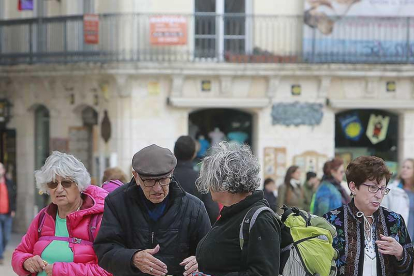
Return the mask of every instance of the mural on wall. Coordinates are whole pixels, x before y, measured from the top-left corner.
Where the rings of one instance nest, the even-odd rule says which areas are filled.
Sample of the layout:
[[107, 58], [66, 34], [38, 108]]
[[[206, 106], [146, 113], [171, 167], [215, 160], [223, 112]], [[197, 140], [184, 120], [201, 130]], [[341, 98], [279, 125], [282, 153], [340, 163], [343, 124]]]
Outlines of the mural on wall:
[[[343, 61], [366, 62], [379, 62], [377, 60], [394, 62], [403, 59], [413, 60], [414, 56], [411, 50], [413, 46], [412, 40], [407, 39], [406, 32], [411, 29], [411, 22], [405, 18], [414, 15], [414, 1], [410, 0], [304, 0], [303, 56], [305, 60], [316, 62], [339, 62]], [[375, 32], [369, 31], [375, 29]]]
[[286, 148], [282, 148], [266, 147], [264, 150], [264, 179], [269, 178], [273, 179], [278, 186], [283, 183], [286, 170], [287, 169], [286, 164]]
[[319, 125], [321, 122], [323, 117], [322, 104], [308, 103], [303, 103], [295, 102], [293, 103], [278, 103], [273, 105], [271, 113], [273, 125], [295, 125], [293, 126], [306, 125], [312, 126]]

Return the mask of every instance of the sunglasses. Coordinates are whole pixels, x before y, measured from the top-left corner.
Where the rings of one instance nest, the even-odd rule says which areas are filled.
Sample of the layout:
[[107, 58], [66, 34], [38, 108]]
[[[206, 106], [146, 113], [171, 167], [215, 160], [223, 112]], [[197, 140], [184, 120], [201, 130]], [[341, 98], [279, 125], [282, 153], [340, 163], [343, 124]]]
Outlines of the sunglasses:
[[48, 182], [47, 185], [49, 189], [56, 189], [59, 183], [61, 183], [62, 187], [65, 188], [70, 188], [74, 182], [75, 181], [69, 180], [63, 180], [59, 182], [60, 181], [54, 180], [56, 181]]

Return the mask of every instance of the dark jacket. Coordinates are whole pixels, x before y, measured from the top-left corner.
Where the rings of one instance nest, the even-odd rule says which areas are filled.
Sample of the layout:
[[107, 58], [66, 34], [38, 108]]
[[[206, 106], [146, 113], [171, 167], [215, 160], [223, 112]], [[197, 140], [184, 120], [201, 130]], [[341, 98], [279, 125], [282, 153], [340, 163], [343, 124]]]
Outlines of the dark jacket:
[[135, 253], [141, 250], [151, 249], [160, 244], [160, 251], [154, 256], [166, 264], [169, 275], [183, 275], [184, 267], [179, 265], [185, 258], [194, 255], [198, 243], [211, 228], [207, 213], [202, 202], [195, 197], [185, 192], [174, 179], [170, 185], [169, 198], [165, 213], [155, 222], [150, 219], [147, 210], [139, 193], [139, 188], [133, 178], [131, 182], [118, 188], [106, 198], [103, 218], [100, 230], [93, 245], [101, 267], [115, 275], [148, 275], [138, 270], [131, 261]]
[[210, 275], [219, 276], [269, 276], [278, 275], [279, 270], [280, 248], [280, 226], [279, 222], [271, 212], [262, 212], [258, 217], [249, 235], [249, 239], [245, 243], [243, 250], [241, 252], [239, 237], [240, 226], [245, 215], [254, 206], [268, 206], [267, 202], [264, 200], [262, 191], [257, 191], [240, 202], [229, 207], [224, 207], [221, 212], [221, 217], [215, 224], [213, 228], [198, 245], [196, 257], [198, 262], [199, 271]]
[[[338, 250], [339, 254], [336, 264], [338, 269], [338, 276], [353, 275], [363, 276], [363, 271], [365, 240], [364, 222], [363, 217], [356, 216], [359, 211], [352, 200], [350, 203], [327, 213], [324, 216], [331, 224], [335, 226], [338, 234], [333, 241], [333, 247]], [[377, 261], [377, 272], [378, 276], [412, 275], [413, 266], [413, 259], [414, 255], [413, 248], [405, 223], [401, 215], [390, 211], [385, 208], [381, 207], [373, 214], [376, 229], [375, 238], [377, 241], [380, 234], [393, 237], [401, 244], [404, 249], [403, 258], [400, 262], [393, 256], [380, 254], [377, 246], [375, 246]]]
[[273, 192], [271, 192], [267, 191], [264, 187], [263, 189], [264, 197], [268, 202], [271, 209], [275, 212], [277, 212], [278, 207], [277, 202], [277, 196], [276, 198]]
[[193, 169], [192, 162], [190, 161], [182, 161], [178, 160], [177, 165], [174, 171], [174, 175], [175, 179], [179, 182], [180, 186], [188, 193], [195, 196], [201, 200], [202, 200], [204, 204], [210, 219], [211, 225], [215, 223], [219, 215], [219, 207], [217, 203], [213, 201], [210, 193], [206, 194], [201, 194], [197, 189], [195, 184], [196, 180], [199, 176], [199, 173]]
[[9, 179], [5, 178], [5, 182], [7, 189], [8, 198], [9, 204], [9, 210], [8, 214], [10, 214], [13, 210], [15, 213], [16, 209], [16, 195], [17, 195], [16, 191], [16, 187], [13, 181]]

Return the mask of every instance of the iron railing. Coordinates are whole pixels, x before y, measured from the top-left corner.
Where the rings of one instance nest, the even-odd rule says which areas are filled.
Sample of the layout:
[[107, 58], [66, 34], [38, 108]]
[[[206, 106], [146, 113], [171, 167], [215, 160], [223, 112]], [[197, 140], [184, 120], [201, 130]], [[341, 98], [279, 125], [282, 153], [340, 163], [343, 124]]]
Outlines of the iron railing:
[[[190, 15], [110, 14], [99, 14], [99, 44], [85, 44], [84, 19], [82, 15], [72, 16], [0, 21], [0, 65], [47, 63], [98, 62], [126, 61], [131, 62], [149, 61], [154, 62], [225, 62], [248, 63], [414, 63], [414, 19], [405, 17], [386, 18], [374, 17], [357, 17], [333, 18], [313, 24], [311, 19], [300, 16], [266, 16], [235, 14], [198, 13]], [[179, 24], [167, 27], [154, 25], [158, 22], [167, 22], [172, 18], [179, 19]]]

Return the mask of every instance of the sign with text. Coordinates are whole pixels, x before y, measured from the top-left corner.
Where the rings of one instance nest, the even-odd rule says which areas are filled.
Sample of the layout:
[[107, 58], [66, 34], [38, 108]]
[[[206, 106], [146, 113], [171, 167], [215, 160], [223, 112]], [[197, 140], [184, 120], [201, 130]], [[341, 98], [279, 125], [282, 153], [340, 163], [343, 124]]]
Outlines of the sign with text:
[[183, 16], [164, 15], [162, 16], [150, 16], [150, 41], [151, 45], [185, 45], [187, 42], [187, 19]]
[[85, 14], [84, 17], [84, 43], [87, 44], [99, 44], [99, 16], [94, 14]]

